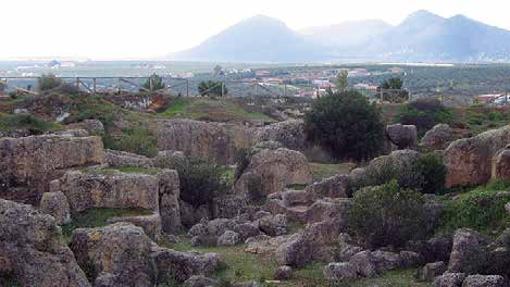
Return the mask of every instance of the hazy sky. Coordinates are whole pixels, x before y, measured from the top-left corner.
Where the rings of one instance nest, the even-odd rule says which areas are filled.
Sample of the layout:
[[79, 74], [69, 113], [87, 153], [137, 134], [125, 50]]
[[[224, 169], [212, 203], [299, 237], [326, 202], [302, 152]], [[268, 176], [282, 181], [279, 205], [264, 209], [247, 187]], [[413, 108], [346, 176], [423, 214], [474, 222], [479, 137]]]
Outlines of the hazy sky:
[[156, 57], [191, 47], [245, 18], [259, 14], [271, 16], [282, 20], [294, 29], [320, 25], [339, 23], [346, 20], [381, 19], [393, 24], [398, 24], [410, 13], [420, 9], [425, 9], [445, 17], [461, 14], [500, 27], [510, 29], [509, 0], [309, 0], [162, 0], [0, 0], [0, 23], [1, 31], [0, 58], [63, 56], [68, 57], [86, 57], [96, 59], [143, 58]]

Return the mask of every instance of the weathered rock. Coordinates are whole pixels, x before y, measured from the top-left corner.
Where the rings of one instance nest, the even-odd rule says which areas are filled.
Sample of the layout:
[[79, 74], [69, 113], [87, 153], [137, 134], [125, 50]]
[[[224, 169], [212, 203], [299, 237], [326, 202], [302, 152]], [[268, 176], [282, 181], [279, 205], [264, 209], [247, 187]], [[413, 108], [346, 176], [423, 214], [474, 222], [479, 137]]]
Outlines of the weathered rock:
[[224, 164], [234, 164], [235, 158], [236, 150], [243, 147], [250, 147], [252, 139], [250, 130], [240, 126], [204, 122], [185, 119], [174, 119], [170, 120], [160, 120], [155, 123], [151, 129], [156, 138], [159, 150], [171, 150], [182, 151], [185, 155], [209, 159]]
[[[78, 264], [83, 268], [88, 270], [92, 279], [101, 282], [107, 282], [113, 286], [151, 286], [155, 282], [152, 268], [150, 255], [152, 242], [145, 234], [142, 228], [133, 225], [128, 223], [118, 223], [99, 228], [81, 229], [74, 230], [70, 246], [74, 253]], [[102, 283], [98, 285], [106, 285]]]
[[68, 125], [69, 127], [74, 128], [80, 128], [86, 130], [89, 134], [94, 135], [102, 135], [106, 132], [105, 131], [103, 123], [99, 120], [95, 119], [86, 119], [81, 122]]
[[105, 153], [106, 163], [111, 167], [133, 167], [148, 168], [152, 167], [152, 160], [144, 156], [131, 153], [122, 151], [110, 150], [106, 150]]
[[[0, 197], [13, 200], [26, 202], [35, 205], [39, 203], [42, 193], [49, 190], [49, 182], [60, 177], [67, 169], [79, 166], [84, 166], [100, 164], [104, 163], [104, 154], [102, 140], [98, 137], [71, 137], [46, 135], [44, 136], [35, 136], [20, 138], [0, 138]], [[22, 193], [12, 187], [27, 187], [26, 191]]]
[[314, 194], [319, 198], [323, 197], [338, 198], [345, 198], [349, 197], [350, 191], [350, 183], [351, 181], [349, 175], [338, 175], [331, 177], [327, 178], [306, 187], [304, 191]]
[[86, 137], [90, 136], [89, 132], [84, 129], [67, 129], [69, 130], [57, 131], [50, 134], [60, 136], [75, 137]]
[[502, 128], [488, 131], [471, 138], [460, 139], [451, 143], [445, 151], [444, 156], [444, 160], [448, 170], [447, 174], [446, 183], [446, 187], [463, 186], [470, 186], [479, 185], [487, 182], [491, 176], [491, 171], [492, 159], [495, 154], [510, 143], [510, 126], [506, 126]]
[[419, 271], [418, 278], [423, 281], [433, 281], [436, 277], [441, 275], [446, 272], [447, 268], [447, 265], [442, 261], [438, 261], [440, 262], [429, 263], [427, 264]]
[[281, 193], [283, 203], [285, 207], [290, 207], [298, 205], [310, 205], [315, 200], [314, 196], [315, 197], [313, 193], [308, 192], [304, 190], [294, 190], [288, 189]]
[[188, 279], [184, 282], [183, 286], [186, 287], [214, 287], [219, 285], [218, 281], [211, 278], [206, 277], [202, 275], [193, 275]]
[[452, 241], [452, 236], [441, 236], [432, 238], [426, 241], [420, 241], [418, 242], [414, 241], [408, 242], [408, 249], [416, 252], [420, 254], [427, 263], [442, 261], [444, 262], [448, 262], [450, 255], [453, 242]]
[[131, 174], [116, 172], [101, 173], [91, 172], [84, 173], [79, 171], [69, 171], [59, 180], [61, 191], [65, 194], [68, 199], [72, 212], [80, 212], [92, 208], [137, 208], [151, 210], [158, 210], [159, 202], [159, 180], [156, 176], [144, 174]]
[[180, 166], [182, 166], [185, 162], [186, 164], [187, 159], [183, 152], [179, 151], [167, 150], [165, 151], [161, 151], [152, 159], [154, 167], [169, 169], [176, 169]]
[[313, 223], [326, 221], [329, 222], [334, 222], [342, 228], [346, 227], [348, 213], [352, 205], [351, 200], [341, 198], [337, 199], [323, 198], [325, 199], [318, 200], [309, 207], [306, 213], [306, 223]]
[[261, 232], [257, 224], [249, 222], [248, 223], [244, 223], [238, 224], [234, 226], [234, 231], [238, 233], [241, 239], [241, 241], [245, 241], [247, 239], [251, 237], [257, 236], [261, 234]]
[[20, 286], [39, 286], [43, 287], [64, 286], [79, 287], [90, 286], [84, 273], [79, 267], [72, 252], [64, 243], [60, 228], [56, 225], [54, 217], [36, 211], [31, 206], [0, 199], [0, 263], [3, 275], [11, 275]]
[[510, 179], [510, 149], [504, 149], [500, 151], [494, 156], [494, 157], [492, 161], [492, 171], [491, 176], [493, 179], [506, 181]]
[[161, 216], [157, 213], [156, 213], [151, 215], [128, 216], [120, 217], [114, 217], [107, 220], [108, 223], [126, 222], [142, 228], [144, 231], [151, 239], [156, 241], [160, 239], [162, 230]]
[[219, 238], [218, 236], [217, 245], [220, 246], [233, 246], [238, 244], [241, 240], [241, 239], [238, 233], [235, 232], [230, 230], [226, 230]]
[[408, 268], [417, 266], [421, 261], [421, 257], [416, 253], [405, 251], [398, 253], [378, 250], [374, 251], [367, 251], [362, 251], [356, 254], [349, 259], [349, 263], [353, 266], [359, 276], [368, 277], [372, 277], [382, 273], [400, 268]]
[[448, 267], [448, 272], [455, 273], [477, 274], [486, 270], [488, 263], [488, 256], [489, 252], [487, 248], [488, 241], [478, 233], [472, 230], [466, 229], [458, 229], [455, 233], [453, 240], [453, 244]]
[[236, 192], [245, 194], [249, 194], [249, 176], [254, 175], [260, 177], [262, 188], [261, 192], [265, 195], [277, 192], [283, 191], [285, 187], [295, 184], [309, 184], [312, 180], [311, 171], [306, 158], [302, 153], [286, 149], [281, 148], [276, 150], [264, 150], [252, 156], [249, 164], [246, 170], [236, 183], [235, 188]]
[[505, 282], [505, 278], [503, 276], [495, 275], [468, 275], [463, 282], [462, 287], [504, 287], [506, 286]]
[[506, 212], [510, 214], [510, 203], [507, 203], [505, 206], [505, 210], [508, 211]]
[[179, 200], [180, 212], [181, 221], [183, 226], [189, 228], [203, 219], [207, 219], [211, 217], [209, 209], [207, 205], [202, 205], [196, 208], [190, 204], [184, 201]]
[[330, 263], [324, 267], [323, 272], [326, 280], [334, 282], [356, 279], [357, 277], [357, 271], [351, 263], [347, 262], [343, 262], [341, 263]]
[[390, 141], [398, 147], [398, 149], [404, 149], [411, 148], [416, 146], [417, 138], [417, 130], [415, 125], [409, 125], [396, 124], [392, 125], [388, 125], [386, 128], [386, 133]]
[[207, 253], [203, 254], [191, 252], [183, 252], [162, 248], [156, 248], [151, 255], [155, 267], [158, 272], [157, 275], [157, 282], [167, 282], [171, 280], [175, 280], [179, 282], [184, 282], [192, 276], [195, 275], [203, 275], [208, 276], [215, 272], [222, 264], [221, 258], [216, 253]]
[[40, 210], [45, 213], [51, 215], [55, 218], [57, 224], [61, 225], [71, 222], [70, 209], [69, 204], [65, 195], [61, 192], [47, 192], [43, 193], [39, 207]]
[[276, 269], [276, 270], [273, 277], [276, 280], [289, 280], [292, 276], [293, 269], [289, 266], [281, 266]]
[[276, 214], [275, 216], [271, 215], [265, 216], [259, 219], [258, 222], [259, 229], [263, 232], [270, 236], [278, 236], [286, 234], [288, 225], [287, 218], [285, 215], [281, 214]]
[[430, 130], [426, 132], [421, 141], [421, 145], [431, 150], [441, 150], [446, 148], [450, 142], [454, 139], [453, 132], [449, 125], [445, 124], [438, 124]]
[[279, 142], [285, 147], [292, 150], [296, 150], [303, 151], [307, 147], [306, 136], [304, 132], [304, 125], [303, 121], [297, 120], [290, 120], [266, 126], [258, 129], [255, 136], [257, 142], [266, 141], [274, 141]]
[[433, 283], [433, 287], [461, 287], [463, 282], [466, 277], [467, 276], [463, 273], [444, 273], [443, 275], [436, 277], [436, 278]]
[[177, 171], [166, 169], [158, 174], [159, 180], [159, 212], [161, 216], [162, 225], [162, 229], [165, 233], [174, 234], [180, 231], [182, 227], [180, 199], [180, 180]]

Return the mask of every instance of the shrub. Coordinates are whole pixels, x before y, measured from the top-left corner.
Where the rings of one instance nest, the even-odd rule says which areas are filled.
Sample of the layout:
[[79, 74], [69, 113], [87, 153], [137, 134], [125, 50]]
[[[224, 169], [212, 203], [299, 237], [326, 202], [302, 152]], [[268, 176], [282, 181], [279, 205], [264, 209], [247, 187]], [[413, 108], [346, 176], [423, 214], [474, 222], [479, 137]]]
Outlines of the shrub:
[[182, 200], [196, 207], [206, 204], [210, 204], [218, 193], [225, 191], [226, 185], [222, 180], [224, 170], [221, 166], [199, 159], [193, 159], [183, 162], [176, 167], [179, 175], [181, 192], [180, 196]]
[[428, 231], [424, 229], [426, 218], [423, 195], [415, 191], [400, 189], [396, 181], [391, 181], [390, 183], [377, 187], [368, 188], [355, 194], [353, 200], [353, 205], [349, 213], [349, 229], [356, 238], [364, 245], [369, 248], [377, 248], [387, 246], [402, 247], [408, 240], [416, 240], [423, 239]]
[[439, 194], [444, 190], [446, 177], [447, 169], [443, 162], [442, 158], [438, 154], [432, 153], [428, 153], [420, 156], [420, 158], [415, 162], [414, 166], [414, 170], [418, 173], [418, 177], [420, 181], [416, 183], [415, 188], [419, 190], [424, 193], [434, 193]]
[[13, 115], [9, 114], [8, 115], [0, 114], [0, 131], [4, 131], [8, 132], [13, 131], [19, 129], [26, 129], [30, 134], [35, 135], [39, 135], [45, 133], [49, 131], [58, 129], [59, 126], [56, 124], [47, 122], [39, 118], [32, 115], [26, 114], [17, 114]]
[[384, 142], [384, 128], [381, 118], [380, 111], [374, 104], [370, 104], [367, 99], [357, 92], [353, 91], [334, 93], [317, 99], [313, 104], [311, 109], [305, 116], [305, 132], [309, 141], [315, 144], [318, 144], [330, 153], [335, 159], [358, 160], [363, 160], [368, 159], [378, 154]]
[[54, 89], [63, 85], [64, 85], [64, 81], [53, 74], [42, 74], [38, 79], [38, 83], [39, 91], [45, 91]]
[[510, 195], [505, 193], [499, 193], [500, 190], [508, 190], [509, 184], [502, 182], [495, 182], [482, 187], [480, 187], [459, 196], [458, 198], [448, 201], [441, 221], [444, 229], [448, 231], [453, 231], [459, 228], [465, 227], [474, 229], [478, 231], [485, 232], [497, 229], [504, 229], [510, 222], [510, 215], [506, 212], [504, 207], [506, 203], [510, 202]]
[[406, 125], [414, 125], [417, 127], [418, 133], [421, 136], [427, 131], [437, 124], [442, 123], [450, 123], [453, 117], [451, 110], [443, 106], [439, 100], [435, 99], [419, 99], [403, 106], [397, 115], [396, 121]]
[[[149, 77], [143, 85], [144, 88], [150, 91], [155, 91], [165, 89], [166, 87], [161, 76], [160, 76], [155, 73]], [[152, 84], [151, 86], [151, 82], [152, 80]]]
[[398, 78], [391, 78], [382, 82], [378, 89], [378, 90], [383, 92], [383, 100], [395, 103], [402, 103], [409, 100], [409, 93], [407, 90], [403, 90], [403, 83], [402, 79]]
[[224, 86], [223, 82], [218, 81], [218, 82], [208, 80], [210, 81], [204, 81], [199, 83], [198, 88], [199, 94], [202, 96], [219, 96], [226, 95], [228, 92], [226, 86]]

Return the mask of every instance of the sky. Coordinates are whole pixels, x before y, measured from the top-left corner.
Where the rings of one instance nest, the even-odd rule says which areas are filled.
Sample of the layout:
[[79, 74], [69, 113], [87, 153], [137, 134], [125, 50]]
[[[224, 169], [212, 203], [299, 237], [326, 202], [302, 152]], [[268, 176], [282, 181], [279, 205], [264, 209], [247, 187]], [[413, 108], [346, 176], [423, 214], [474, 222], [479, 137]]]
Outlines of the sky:
[[244, 19], [261, 14], [280, 19], [293, 29], [300, 29], [312, 26], [330, 25], [352, 20], [379, 19], [395, 25], [399, 23], [409, 14], [417, 10], [424, 9], [445, 17], [461, 14], [494, 26], [510, 30], [510, 20], [508, 16], [510, 1], [506, 0], [318, 0], [184, 0], [177, 1], [170, 0], [2, 0], [0, 4], [0, 24], [1, 30], [0, 59], [51, 57], [85, 58], [98, 60], [117, 59], [147, 59], [159, 57], [195, 46], [207, 38]]

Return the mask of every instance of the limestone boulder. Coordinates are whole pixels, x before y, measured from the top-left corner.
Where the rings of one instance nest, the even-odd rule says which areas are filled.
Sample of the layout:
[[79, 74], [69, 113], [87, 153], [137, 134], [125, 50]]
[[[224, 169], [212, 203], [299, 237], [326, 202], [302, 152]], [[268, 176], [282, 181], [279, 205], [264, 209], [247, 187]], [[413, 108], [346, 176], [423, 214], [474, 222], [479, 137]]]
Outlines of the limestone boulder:
[[159, 211], [162, 223], [162, 230], [166, 233], [171, 234], [175, 234], [182, 229], [181, 209], [180, 202], [180, 182], [178, 174], [176, 170], [165, 169], [158, 174], [159, 180]]
[[39, 286], [44, 287], [63, 286], [80, 287], [91, 286], [82, 270], [78, 265], [72, 252], [65, 244], [60, 229], [52, 216], [38, 212], [30, 206], [0, 199], [0, 256], [1, 274], [12, 277], [19, 286]]
[[485, 183], [491, 178], [492, 164], [492, 159], [496, 153], [507, 146], [510, 142], [510, 126], [506, 126], [502, 128], [488, 131], [480, 134], [474, 137], [456, 140], [449, 145], [444, 154], [444, 160], [447, 170], [446, 187], [464, 186], [470, 186], [479, 185]]
[[220, 246], [233, 246], [238, 244], [241, 240], [241, 238], [239, 234], [233, 231], [229, 230], [226, 230], [219, 238], [218, 236], [217, 245]]
[[288, 266], [281, 266], [277, 268], [273, 277], [276, 280], [289, 280], [292, 276], [293, 271], [292, 267]]
[[421, 141], [421, 146], [422, 146], [430, 150], [441, 150], [445, 149], [448, 145], [454, 138], [453, 131], [448, 124], [438, 124], [430, 130], [426, 132]]
[[81, 212], [91, 208], [134, 208], [159, 211], [159, 178], [155, 176], [151, 175], [136, 173], [106, 172], [108, 173], [90, 171], [92, 172], [68, 171], [60, 180], [60, 189], [66, 196], [69, 202], [72, 212]]
[[468, 229], [460, 229], [455, 232], [453, 239], [453, 244], [448, 267], [448, 272], [453, 273], [475, 274], [482, 273], [488, 268], [489, 258], [488, 259], [489, 251], [487, 247], [489, 241], [484, 237], [475, 231]]
[[494, 157], [492, 161], [492, 169], [491, 176], [493, 179], [506, 181], [510, 180], [510, 149], [507, 148], [503, 149], [494, 155]]
[[95, 285], [105, 285], [101, 282], [109, 282], [109, 286], [151, 286], [155, 282], [154, 275], [151, 265], [151, 247], [153, 243], [141, 228], [128, 223], [118, 223], [99, 228], [77, 229], [74, 231], [70, 245], [78, 263], [82, 268], [87, 269]]
[[[0, 138], [0, 197], [3, 198], [30, 203], [34, 205], [38, 204], [43, 193], [49, 191], [49, 182], [60, 177], [67, 170], [71, 168], [83, 166], [96, 165], [104, 163], [104, 153], [102, 141], [100, 137], [71, 137], [51, 135], [46, 135], [42, 136], [34, 136], [18, 138]], [[12, 188], [26, 187], [26, 190], [16, 189]]]
[[443, 275], [436, 277], [434, 281], [433, 282], [433, 286], [436, 287], [461, 287], [463, 282], [466, 277], [467, 276], [463, 273], [444, 273]]
[[350, 193], [350, 187], [351, 179], [349, 175], [335, 175], [337, 176], [330, 177], [314, 183], [306, 187], [304, 190], [315, 195], [320, 198], [324, 197], [335, 198], [345, 198], [349, 197]]
[[442, 261], [438, 261], [440, 262], [429, 263], [424, 266], [421, 270], [419, 270], [418, 278], [423, 281], [433, 281], [436, 277], [441, 275], [446, 272], [447, 268], [447, 265]]
[[326, 279], [331, 282], [336, 282], [356, 279], [358, 276], [356, 268], [352, 264], [348, 262], [343, 262], [339, 263], [330, 263], [324, 267], [323, 273]]
[[468, 275], [463, 282], [462, 287], [503, 287], [507, 286], [506, 282], [504, 277], [499, 275]]
[[219, 286], [219, 282], [218, 281], [208, 277], [201, 275], [193, 275], [188, 279], [184, 282], [183, 286], [186, 287], [212, 287]]
[[111, 167], [133, 167], [148, 168], [153, 167], [152, 160], [144, 156], [122, 151], [110, 150], [106, 150], [105, 155], [106, 163]]
[[398, 149], [406, 149], [411, 148], [416, 146], [417, 140], [417, 130], [415, 125], [409, 125], [396, 124], [392, 125], [388, 125], [386, 128], [386, 133], [390, 141], [398, 147]]
[[180, 166], [184, 165], [187, 161], [187, 159], [183, 152], [179, 151], [167, 150], [163, 151], [159, 151], [158, 153], [152, 160], [155, 167], [167, 169], [176, 169]]
[[277, 192], [283, 191], [285, 187], [296, 184], [309, 184], [312, 180], [312, 174], [306, 158], [302, 153], [284, 148], [280, 148], [276, 150], [263, 150], [252, 156], [249, 164], [246, 170], [236, 183], [234, 189], [239, 193], [248, 194], [249, 190], [249, 177], [255, 175], [261, 179], [261, 193], [266, 195]]
[[70, 208], [68, 203], [67, 198], [62, 192], [58, 191], [56, 192], [49, 192], [43, 193], [39, 207], [40, 210], [45, 213], [51, 215], [55, 218], [57, 224], [62, 225], [71, 222]]
[[104, 125], [103, 124], [100, 120], [94, 119], [86, 119], [78, 123], [74, 123], [67, 126], [73, 128], [77, 128], [86, 130], [89, 134], [94, 135], [101, 135], [105, 133]]
[[130, 216], [116, 217], [108, 218], [107, 222], [111, 224], [115, 223], [122, 222], [130, 223], [143, 229], [146, 235], [148, 235], [151, 239], [156, 241], [160, 239], [162, 234], [162, 227], [161, 218], [158, 213], [153, 213], [155, 214], [149, 215]]
[[257, 142], [268, 141], [275, 141], [281, 143], [285, 147], [292, 150], [297, 150], [301, 151], [305, 150], [307, 146], [306, 137], [304, 130], [304, 122], [300, 120], [290, 120], [286, 121], [273, 124], [260, 128], [256, 131], [255, 136]]

